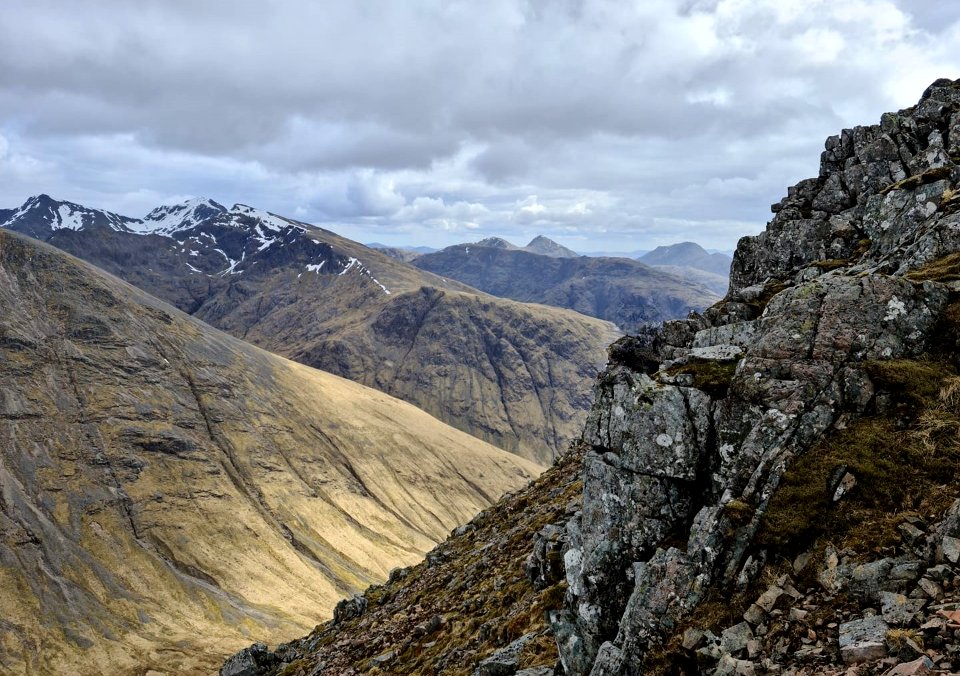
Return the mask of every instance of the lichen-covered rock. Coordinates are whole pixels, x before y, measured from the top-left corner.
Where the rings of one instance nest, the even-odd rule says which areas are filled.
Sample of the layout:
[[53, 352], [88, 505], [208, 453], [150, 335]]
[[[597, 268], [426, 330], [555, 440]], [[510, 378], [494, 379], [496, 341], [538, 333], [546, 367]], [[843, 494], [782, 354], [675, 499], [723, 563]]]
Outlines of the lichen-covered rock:
[[[583, 511], [567, 524], [566, 576], [569, 583], [567, 611], [554, 614], [561, 659], [568, 674], [633, 674], [651, 648], [670, 636], [709, 591], [747, 585], [762, 566], [765, 554], [753, 545], [758, 526], [788, 467], [834, 427], [884, 406], [868, 365], [889, 360], [916, 359], [943, 343], [942, 330], [954, 293], [940, 269], [919, 268], [960, 249], [960, 210], [949, 206], [960, 172], [946, 148], [956, 147], [960, 109], [960, 82], [938, 81], [925, 94], [917, 108], [886, 116], [877, 127], [859, 127], [827, 140], [820, 176], [791, 187], [764, 234], [740, 240], [726, 301], [700, 315], [666, 324], [659, 334], [645, 336], [637, 347], [643, 358], [619, 360], [600, 376], [583, 438], [594, 449], [585, 456]], [[892, 559], [862, 566], [835, 563], [819, 574], [828, 589], [843, 590], [866, 603], [877, 603], [882, 592], [900, 594], [909, 583], [891, 572], [905, 561]], [[944, 558], [959, 558], [955, 528], [932, 543]], [[858, 490], [856, 473], [842, 470], [830, 496]], [[759, 606], [750, 617], [759, 625], [769, 611]], [[935, 599], [938, 581], [924, 577]], [[730, 371], [716, 370], [727, 359]]]
[[230, 657], [221, 668], [219, 672], [220, 676], [259, 676], [265, 673], [279, 661], [273, 653], [269, 651], [266, 645], [258, 642], [246, 648]]
[[871, 616], [840, 624], [839, 645], [842, 659], [845, 663], [850, 664], [869, 661], [881, 658], [887, 654], [886, 637], [889, 626], [880, 616]]
[[517, 672], [519, 661], [519, 656], [525, 645], [535, 638], [536, 633], [529, 633], [497, 651], [489, 657], [481, 661], [474, 673], [474, 676], [513, 676]]
[[567, 535], [565, 529], [553, 524], [548, 524], [535, 535], [531, 554], [527, 557], [526, 566], [527, 576], [533, 585], [534, 589], [541, 590], [554, 585], [564, 579], [563, 551], [567, 542]]

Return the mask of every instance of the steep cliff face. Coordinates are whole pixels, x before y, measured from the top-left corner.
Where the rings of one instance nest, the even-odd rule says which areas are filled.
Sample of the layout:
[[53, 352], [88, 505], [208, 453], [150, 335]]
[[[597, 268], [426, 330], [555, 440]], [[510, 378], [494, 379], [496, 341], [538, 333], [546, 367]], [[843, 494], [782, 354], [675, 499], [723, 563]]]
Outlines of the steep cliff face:
[[227, 336], [122, 282], [55, 249], [13, 233], [0, 231], [0, 671], [7, 673], [145, 673], [149, 670], [208, 673], [224, 656], [257, 638], [273, 640], [312, 628], [343, 596], [385, 576], [392, 567], [414, 562], [449, 532], [506, 491], [524, 485], [540, 468], [442, 424], [413, 406], [352, 382], [296, 364]]
[[[891, 673], [955, 672], [960, 656], [954, 633], [960, 619], [960, 462], [960, 200], [960, 82], [934, 82], [915, 108], [884, 116], [879, 126], [856, 128], [828, 140], [819, 175], [790, 189], [764, 234], [740, 241], [726, 299], [702, 313], [616, 342], [595, 389], [596, 398], [583, 433], [583, 462], [554, 468], [584, 482], [580, 499], [552, 525], [526, 527], [530, 554], [524, 567], [531, 587], [565, 591], [561, 607], [543, 606], [558, 653], [556, 665], [528, 656], [528, 643], [543, 636], [539, 628], [526, 641], [505, 631], [463, 665], [477, 675], [632, 675], [662, 673], [845, 673], [849, 664], [866, 663], [860, 674], [884, 673], [899, 661], [918, 660]], [[387, 641], [377, 662], [356, 659], [359, 620], [329, 626], [291, 652], [280, 652], [263, 672], [309, 673], [335, 645], [345, 673], [391, 671], [405, 653]], [[412, 650], [450, 641], [444, 622]], [[491, 575], [514, 573], [520, 564], [506, 564]], [[390, 596], [402, 599], [405, 587], [399, 581]]]
[[[819, 175], [790, 189], [763, 235], [742, 239], [735, 254], [728, 297], [702, 315], [666, 325], [662, 331], [622, 340], [611, 349], [612, 363], [600, 378], [583, 438], [593, 449], [585, 456], [583, 510], [567, 526], [570, 544], [565, 556], [569, 595], [566, 609], [552, 612], [551, 619], [567, 674], [639, 674], [648, 671], [651, 651], [664, 645], [707, 599], [733, 595], [751, 584], [764, 564], [790, 552], [782, 540], [771, 536], [771, 504], [792, 467], [818, 444], [827, 445], [858, 422], [897, 419], [909, 427], [917, 413], [894, 407], [901, 389], [920, 387], [908, 378], [890, 379], [889, 372], [939, 373], [937, 384], [957, 367], [957, 253], [960, 248], [960, 220], [956, 189], [960, 178], [960, 82], [939, 81], [930, 87], [916, 107], [884, 116], [880, 125], [851, 129], [827, 140]], [[811, 508], [831, 501], [819, 495], [838, 486], [807, 485], [814, 502], [779, 505], [778, 510]], [[865, 479], [870, 469], [852, 459], [825, 469]], [[920, 481], [904, 449], [902, 475]], [[825, 531], [823, 522], [803, 532], [806, 537]], [[920, 501], [895, 505], [896, 509], [918, 508]], [[954, 464], [948, 453], [940, 464]], [[951, 470], [939, 479], [954, 480]]]

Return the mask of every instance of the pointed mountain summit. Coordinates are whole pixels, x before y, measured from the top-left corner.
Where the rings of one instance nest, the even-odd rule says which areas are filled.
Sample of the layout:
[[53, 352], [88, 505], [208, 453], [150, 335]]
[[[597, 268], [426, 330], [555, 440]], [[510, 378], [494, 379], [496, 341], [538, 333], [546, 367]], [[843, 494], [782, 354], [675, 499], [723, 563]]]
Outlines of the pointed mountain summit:
[[473, 246], [510, 250], [519, 250], [519, 247], [500, 237], [489, 237], [476, 242]]
[[142, 222], [142, 227], [135, 230], [139, 232], [169, 235], [175, 232], [193, 227], [227, 212], [227, 208], [212, 200], [201, 197], [178, 204], [158, 207], [145, 216]]
[[641, 262], [654, 266], [671, 266], [692, 268], [728, 277], [733, 257], [720, 253], [711, 254], [698, 244], [691, 242], [684, 242], [671, 245], [660, 246], [639, 258]]
[[564, 258], [575, 258], [580, 256], [575, 252], [544, 236], [540, 235], [532, 239], [524, 249], [529, 252], [553, 257]]

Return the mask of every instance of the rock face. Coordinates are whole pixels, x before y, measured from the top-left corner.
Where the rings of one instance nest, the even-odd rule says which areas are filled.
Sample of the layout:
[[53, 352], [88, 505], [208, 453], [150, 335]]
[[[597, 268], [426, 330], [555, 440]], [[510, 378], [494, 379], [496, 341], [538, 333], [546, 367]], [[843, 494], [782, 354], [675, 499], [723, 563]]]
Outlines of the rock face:
[[514, 453], [546, 464], [579, 433], [590, 404], [590, 384], [604, 361], [606, 344], [617, 335], [613, 325], [575, 313], [493, 298], [457, 282], [443, 279], [318, 228], [243, 205], [228, 208], [207, 199], [156, 209], [143, 219], [133, 219], [40, 195], [15, 210], [0, 210], [0, 226], [46, 241], [104, 269], [220, 329], [279, 354], [371, 386], [419, 406], [449, 424]]
[[412, 406], [355, 383], [296, 364], [229, 337], [69, 255], [16, 233], [0, 233], [0, 672], [17, 673], [145, 673], [150, 670], [209, 673], [225, 656], [256, 639], [270, 641], [312, 628], [343, 596], [385, 576], [392, 567], [414, 563], [448, 532], [507, 491], [525, 485], [541, 468], [445, 425]]
[[733, 261], [730, 292], [723, 303], [692, 319], [669, 323], [660, 331], [635, 338], [611, 354], [617, 359], [600, 378], [583, 439], [593, 447], [585, 459], [583, 511], [567, 525], [566, 575], [569, 585], [567, 608], [551, 615], [566, 674], [639, 674], [650, 650], [666, 641], [709, 594], [749, 583], [769, 553], [753, 539], [787, 469], [826, 434], [860, 417], [883, 411], [888, 396], [868, 365], [892, 361], [939, 357], [947, 369], [955, 368], [957, 353], [950, 334], [955, 308], [953, 257], [960, 249], [960, 217], [954, 197], [960, 174], [960, 83], [937, 81], [915, 108], [884, 116], [879, 126], [854, 128], [827, 140], [819, 176], [791, 187], [764, 234], [741, 240]]
[[[525, 522], [529, 554], [524, 567], [534, 589], [565, 589], [562, 607], [545, 606], [559, 658], [554, 673], [597, 676], [672, 673], [883, 673], [956, 672], [960, 659], [954, 633], [960, 625], [960, 539], [960, 341], [960, 207], [956, 195], [960, 172], [960, 82], [937, 81], [916, 107], [883, 117], [882, 125], [855, 129], [828, 140], [819, 176], [790, 189], [765, 234], [742, 240], [734, 258], [730, 290], [723, 302], [700, 314], [622, 339], [610, 347], [610, 364], [595, 384], [596, 400], [583, 431], [582, 502], [554, 523]], [[354, 645], [361, 631], [328, 627], [311, 638], [317, 648], [298, 651], [286, 673], [305, 675], [328, 659], [363, 670]], [[441, 671], [425, 644], [408, 644], [428, 670]], [[469, 673], [494, 653], [487, 651], [448, 673]], [[480, 626], [471, 638], [440, 635], [448, 655], [451, 641], [490, 638]], [[468, 548], [475, 553], [496, 547], [490, 535]], [[402, 584], [391, 589], [392, 598], [417, 596]], [[495, 645], [500, 650], [528, 632], [520, 629]]]
[[718, 300], [718, 296], [702, 286], [628, 258], [566, 257], [536, 253], [530, 250], [489, 244], [489, 239], [478, 243], [452, 246], [438, 252], [418, 257], [412, 265], [447, 278], [455, 279], [492, 294], [525, 302], [533, 302], [571, 309], [583, 314], [613, 322], [624, 331], [636, 331], [638, 327], [684, 316], [694, 310], [701, 310]]

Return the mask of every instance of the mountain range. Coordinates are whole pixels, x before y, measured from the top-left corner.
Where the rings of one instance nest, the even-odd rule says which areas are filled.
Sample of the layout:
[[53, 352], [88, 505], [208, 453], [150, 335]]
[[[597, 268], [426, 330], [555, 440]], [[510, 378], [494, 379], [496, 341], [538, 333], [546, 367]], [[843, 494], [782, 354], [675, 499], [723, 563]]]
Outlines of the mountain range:
[[692, 311], [701, 310], [717, 301], [719, 297], [703, 286], [631, 259], [578, 256], [543, 237], [537, 237], [528, 247], [519, 248], [502, 239], [492, 238], [469, 244], [455, 245], [434, 253], [421, 255], [412, 260], [412, 265], [446, 278], [455, 279], [494, 295], [526, 302], [540, 303], [571, 309], [583, 314], [613, 322], [624, 332], [636, 331], [639, 327], [686, 315]]
[[0, 230], [0, 537], [0, 670], [8, 673], [84, 673], [211, 672], [223, 658], [256, 636], [274, 640], [310, 629], [342, 597], [386, 576], [391, 567], [416, 561], [451, 530], [507, 491], [522, 486], [542, 468], [447, 426], [413, 406], [353, 382], [288, 361], [218, 331], [98, 269], [56, 249], [16, 233]]
[[135, 219], [39, 195], [16, 209], [0, 210], [0, 227], [38, 238], [98, 266], [218, 328], [271, 351], [376, 388], [412, 403], [451, 425], [534, 461], [546, 463], [577, 434], [589, 407], [589, 386], [605, 358], [606, 345], [618, 334], [614, 325], [562, 309], [528, 305], [490, 296], [464, 284], [420, 270], [330, 232], [243, 205], [228, 208], [205, 198], [155, 209], [144, 218]]

